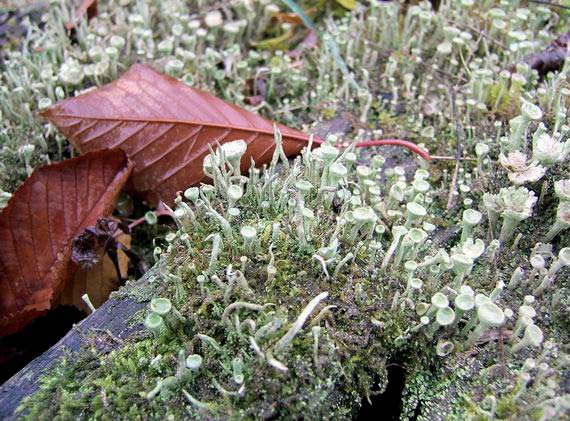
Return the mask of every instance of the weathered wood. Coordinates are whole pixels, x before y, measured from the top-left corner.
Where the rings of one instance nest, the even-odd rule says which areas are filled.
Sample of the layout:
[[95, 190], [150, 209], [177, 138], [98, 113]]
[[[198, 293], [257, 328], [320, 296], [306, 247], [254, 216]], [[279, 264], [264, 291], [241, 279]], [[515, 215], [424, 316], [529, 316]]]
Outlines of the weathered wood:
[[[41, 376], [61, 358], [65, 349], [74, 352], [78, 352], [88, 333], [93, 330], [109, 332], [116, 338], [124, 339], [133, 333], [141, 329], [141, 325], [129, 326], [129, 321], [135, 313], [145, 307], [148, 303], [138, 302], [131, 298], [112, 298], [106, 302], [95, 312], [75, 326], [56, 344], [40, 356], [35, 359], [7, 381], [0, 388], [0, 420], [13, 420], [18, 418], [14, 412], [23, 398], [32, 394], [38, 389]], [[118, 341], [113, 342], [115, 347], [119, 345]]]

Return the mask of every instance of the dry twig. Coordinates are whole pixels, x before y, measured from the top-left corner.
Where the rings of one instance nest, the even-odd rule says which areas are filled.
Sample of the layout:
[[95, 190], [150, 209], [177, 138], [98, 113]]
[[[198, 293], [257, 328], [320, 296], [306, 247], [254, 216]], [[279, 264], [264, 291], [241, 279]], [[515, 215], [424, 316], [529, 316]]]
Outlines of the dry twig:
[[562, 4], [553, 3], [549, 1], [539, 0], [529, 0], [530, 3], [534, 3], [538, 4], [547, 5], [552, 7], [559, 8], [567, 10], [570, 10], [570, 6], [560, 5]]

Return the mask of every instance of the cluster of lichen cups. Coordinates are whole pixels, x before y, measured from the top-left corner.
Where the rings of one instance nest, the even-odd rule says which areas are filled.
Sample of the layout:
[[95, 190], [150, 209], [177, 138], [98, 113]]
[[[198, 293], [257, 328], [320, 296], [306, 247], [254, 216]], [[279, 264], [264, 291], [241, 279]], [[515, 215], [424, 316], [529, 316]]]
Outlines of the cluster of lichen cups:
[[[569, 91], [564, 85], [568, 66], [557, 76], [549, 75], [547, 83], [540, 85], [537, 73], [524, 63], [518, 63], [512, 72], [504, 69], [530, 52], [539, 51], [552, 37], [540, 28], [540, 23], [557, 17], [548, 7], [525, 8], [510, 1], [498, 2], [497, 8], [487, 4], [479, 10], [470, 2], [461, 2], [456, 6], [445, 3], [436, 14], [427, 1], [403, 10], [398, 2], [371, 2], [365, 24], [358, 9], [331, 23], [320, 47], [304, 51], [309, 56], [300, 67], [295, 55], [285, 54], [280, 48], [282, 44], [256, 44], [266, 30], [286, 33], [293, 28], [290, 22], [273, 23], [284, 7], [269, 1], [236, 1], [223, 10], [212, 10], [196, 15], [189, 11], [202, 5], [200, 1], [192, 5], [182, 1], [132, 0], [117, 8], [100, 7], [98, 16], [88, 23], [77, 22], [73, 42], [63, 24], [74, 19], [71, 5], [54, 1], [45, 16], [46, 32], [32, 27], [21, 51], [7, 51], [0, 93], [4, 129], [13, 136], [15, 126], [29, 127], [21, 144], [3, 151], [11, 157], [21, 161], [27, 173], [32, 170], [31, 157], [35, 164], [61, 158], [66, 139], [54, 134], [53, 127], [41, 125], [34, 114], [64, 98], [113, 80], [133, 62], [147, 62], [191, 85], [217, 93], [225, 99], [243, 106], [247, 106], [247, 80], [261, 78], [267, 82], [265, 99], [253, 108], [289, 124], [298, 124], [298, 113], [311, 112], [314, 105], [326, 103], [332, 112], [348, 103], [364, 124], [376, 115], [379, 103], [394, 109], [403, 100], [415, 111], [409, 114], [410, 129], [429, 141], [447, 122], [441, 119], [435, 125], [429, 117], [448, 102], [447, 85], [439, 82], [439, 74], [460, 73], [467, 82], [457, 97], [457, 104], [468, 128], [488, 111], [500, 109], [505, 103], [516, 103], [525, 90], [539, 98], [541, 107], [556, 117], [554, 132], [565, 133], [564, 119]], [[530, 111], [510, 121], [511, 145], [516, 145], [530, 123], [536, 121], [538, 115]], [[375, 74], [380, 64], [384, 70], [380, 78], [381, 87], [391, 93], [390, 101], [371, 90], [371, 75]], [[492, 33], [493, 41], [475, 38], [468, 28], [474, 17], [482, 20], [482, 30]], [[551, 151], [558, 139], [545, 135], [537, 141]], [[382, 45], [393, 50], [386, 63], [379, 51], [371, 45]], [[58, 143], [58, 153], [54, 155], [47, 145], [54, 136]], [[476, 54], [482, 44], [488, 53], [484, 59]], [[468, 56], [474, 56], [466, 71], [462, 66]], [[397, 24], [400, 13], [405, 13], [401, 29]], [[328, 45], [335, 43], [338, 54], [332, 54]], [[411, 53], [413, 60], [403, 59]], [[344, 60], [351, 70], [340, 64]], [[500, 138], [501, 122], [497, 121]]]
[[[499, 298], [506, 285], [500, 281], [490, 293], [475, 292], [479, 287], [469, 279], [477, 260], [487, 262], [496, 258], [497, 240], [487, 247], [481, 239], [473, 240], [474, 228], [481, 222], [482, 214], [474, 209], [464, 210], [460, 240], [450, 250], [430, 248], [431, 236], [436, 230], [426, 208], [431, 198], [429, 174], [420, 167], [410, 183], [398, 168], [384, 170], [382, 156], [373, 157], [370, 166], [359, 165], [352, 146], [342, 151], [329, 142], [314, 150], [307, 148], [292, 165], [283, 156], [280, 134], [276, 132], [276, 150], [271, 164], [261, 172], [252, 167], [247, 178], [236, 172], [246, 148], [245, 141], [234, 141], [220, 146], [204, 160], [204, 170], [214, 181], [214, 185], [188, 189], [177, 199], [175, 213], [179, 231], [169, 238], [168, 253], [187, 245], [189, 234], [203, 232], [204, 241], [212, 241], [210, 257], [203, 271], [196, 276], [195, 285], [210, 300], [216, 300], [216, 292], [225, 304], [219, 323], [247, 337], [250, 349], [242, 353], [234, 373], [238, 396], [248, 390], [241, 373], [252, 370], [252, 364], [267, 364], [282, 373], [287, 372], [283, 351], [295, 354], [295, 338], [310, 328], [314, 343], [314, 364], [319, 364], [319, 339], [327, 328], [327, 320], [334, 312], [335, 304], [326, 305], [314, 316], [321, 303], [336, 302], [338, 284], [348, 282], [353, 285], [353, 299], [357, 306], [367, 306], [381, 290], [390, 295], [390, 305], [380, 306], [370, 316], [370, 322], [384, 335], [386, 312], [396, 319], [398, 313], [410, 321], [411, 326], [390, 339], [397, 347], [410, 346], [418, 340], [433, 344], [433, 353], [442, 358], [465, 350], [481, 342], [497, 328], [512, 328], [510, 351], [514, 354], [541, 346], [544, 332], [533, 322], [535, 297], [552, 283], [526, 296], [517, 311], [499, 306]], [[280, 272], [274, 258], [289, 241], [299, 253], [311, 258], [327, 288], [306, 303], [296, 319], [287, 329], [283, 319], [276, 318], [260, 326], [259, 316], [280, 306], [273, 303], [256, 302], [248, 274], [249, 265], [265, 265], [263, 284], [273, 285]], [[545, 249], [536, 249], [530, 263], [538, 269], [523, 282], [522, 268], [515, 270], [508, 288], [530, 285], [533, 278], [551, 279], [560, 268], [568, 264], [569, 249], [561, 249], [558, 258], [545, 270]], [[167, 299], [154, 299], [145, 324], [157, 337], [176, 330], [173, 324], [184, 323]], [[188, 371], [202, 355], [187, 357], [181, 349], [177, 374], [169, 381], [163, 380], [146, 395], [152, 399], [165, 384], [185, 382]], [[349, 280], [358, 266], [373, 284], [396, 278], [396, 286], [393, 290]], [[183, 394], [195, 408], [213, 410], [213, 404], [203, 402], [185, 389]], [[199, 340], [215, 348], [222, 346], [207, 333], [193, 332]], [[165, 282], [181, 283], [174, 274], [165, 275]], [[382, 190], [377, 183], [380, 176], [387, 176], [387, 184]], [[220, 254], [230, 255], [227, 266], [221, 264]], [[261, 346], [259, 338], [275, 337]]]
[[[0, 86], [0, 116], [7, 146], [1, 152], [24, 166], [24, 174], [30, 175], [34, 165], [63, 159], [67, 140], [37, 118], [37, 113], [66, 98], [114, 80], [133, 63], [146, 62], [170, 75], [181, 78], [185, 83], [216, 93], [223, 98], [243, 106], [247, 106], [246, 97], [258, 94], [257, 89], [248, 93], [246, 80], [271, 75], [266, 98], [258, 107], [263, 111], [273, 112], [273, 107], [279, 108], [282, 117], [288, 124], [293, 124], [292, 114], [286, 110], [298, 107], [307, 97], [309, 78], [299, 69], [291, 66], [293, 59], [280, 51], [250, 48], [249, 41], [271, 27], [271, 17], [281, 9], [277, 5], [245, 2], [228, 7], [230, 18], [217, 9], [199, 16], [191, 14], [192, 5], [182, 1], [122, 1], [120, 8], [110, 4], [100, 5], [98, 15], [88, 23], [82, 20], [75, 25], [73, 36], [65, 29], [66, 23], [74, 21], [74, 5], [66, 2], [52, 1], [43, 18], [45, 30], [32, 25], [22, 44], [22, 49], [6, 50]], [[275, 94], [276, 84], [287, 87], [287, 98]], [[218, 67], [219, 63], [230, 60], [232, 65], [223, 70]], [[58, 148], [55, 154], [49, 143], [56, 139]], [[20, 128], [25, 128], [25, 137], [20, 134]], [[0, 191], [9, 198], [10, 192]], [[22, 143], [14, 144], [13, 138]]]

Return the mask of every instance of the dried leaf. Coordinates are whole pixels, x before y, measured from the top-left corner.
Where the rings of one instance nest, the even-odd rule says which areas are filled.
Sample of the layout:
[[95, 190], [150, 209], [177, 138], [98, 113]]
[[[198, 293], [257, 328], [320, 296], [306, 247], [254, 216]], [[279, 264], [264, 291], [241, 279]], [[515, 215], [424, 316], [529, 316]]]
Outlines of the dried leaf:
[[[273, 127], [274, 123], [246, 110], [227, 103], [209, 94], [192, 88], [145, 65], [137, 64], [116, 81], [99, 89], [62, 101], [41, 114], [55, 124], [81, 153], [118, 147], [125, 151], [135, 166], [129, 182], [131, 189], [154, 205], [162, 201], [172, 205], [177, 192], [206, 180], [202, 168], [203, 159], [208, 153], [208, 145], [217, 142], [224, 143], [242, 138], [249, 145], [242, 162], [242, 171], [248, 170], [252, 158], [260, 166], [270, 161], [275, 145]], [[287, 156], [296, 155], [307, 143], [309, 136], [299, 131], [277, 124], [282, 134], [284, 150]], [[369, 146], [396, 145], [408, 148], [425, 159], [431, 159], [427, 153], [412, 143], [396, 139], [364, 142], [358, 146]], [[319, 139], [315, 139], [314, 146], [323, 142]]]
[[[95, 226], [86, 228], [78, 235], [73, 239], [72, 246], [72, 253], [71, 257], [73, 262], [78, 264], [82, 268], [88, 269], [96, 265], [107, 252], [117, 249], [117, 240], [114, 233], [119, 232], [120, 223], [110, 218], [99, 218]], [[128, 226], [123, 231], [124, 232], [129, 232]]]
[[73, 21], [66, 22], [64, 26], [65, 26], [66, 30], [71, 31], [75, 26], [77, 21], [85, 14], [87, 15], [87, 20], [90, 20], [95, 17], [98, 13], [98, 7], [97, 0], [83, 0], [80, 5], [77, 9], [74, 15]]
[[98, 243], [96, 234], [86, 229], [76, 237], [73, 239], [72, 246], [72, 252], [71, 257], [72, 261], [80, 266], [80, 268], [89, 269], [97, 265], [104, 254], [104, 249]]
[[[242, 162], [243, 170], [248, 169], [251, 157], [259, 165], [269, 162], [274, 149], [273, 123], [257, 115], [223, 101], [211, 95], [192, 88], [145, 65], [134, 65], [129, 71], [116, 81], [97, 90], [62, 101], [44, 112], [44, 117], [53, 122], [81, 153], [118, 146], [125, 151], [134, 164], [131, 186], [134, 191], [154, 204], [161, 200], [172, 205], [176, 192], [205, 180], [201, 162], [208, 153], [208, 144], [243, 139], [248, 143], [248, 150]], [[301, 132], [278, 125], [283, 135], [284, 147], [287, 156], [295, 155], [305, 146], [308, 136]]]
[[302, 22], [301, 18], [296, 14], [295, 13], [279, 12], [280, 13], [276, 13], [272, 16], [274, 20], [280, 23], [289, 23], [295, 25], [301, 24]]
[[[89, 314], [89, 310], [81, 298], [83, 294], [87, 293], [96, 309], [106, 301], [110, 293], [119, 287], [119, 281], [115, 267], [111, 259], [107, 254], [103, 254], [99, 262], [89, 269], [78, 268], [72, 281], [67, 283], [61, 295], [58, 303], [64, 305], [72, 305]], [[119, 250], [118, 253], [119, 267], [123, 278], [127, 277], [129, 258], [123, 251]], [[126, 247], [130, 247], [131, 241], [131, 236], [123, 233], [117, 237], [117, 240]]]
[[15, 332], [49, 309], [73, 275], [77, 266], [70, 260], [72, 239], [84, 228], [95, 224], [99, 217], [110, 214], [120, 191], [131, 173], [132, 166], [121, 150], [112, 150], [93, 153], [37, 169], [32, 175], [16, 192], [0, 215], [0, 313], [0, 336], [4, 336]]
[[254, 78], [247, 79], [245, 84], [248, 93], [252, 96], [261, 96], [264, 101], [267, 97], [267, 80], [268, 74], [263, 72], [259, 72]]
[[525, 58], [525, 62], [528, 63], [531, 68], [537, 70], [541, 78], [549, 72], [554, 71], [559, 71], [562, 67], [565, 60], [569, 55], [570, 32], [567, 32], [555, 40], [543, 51], [537, 53], [531, 54]]

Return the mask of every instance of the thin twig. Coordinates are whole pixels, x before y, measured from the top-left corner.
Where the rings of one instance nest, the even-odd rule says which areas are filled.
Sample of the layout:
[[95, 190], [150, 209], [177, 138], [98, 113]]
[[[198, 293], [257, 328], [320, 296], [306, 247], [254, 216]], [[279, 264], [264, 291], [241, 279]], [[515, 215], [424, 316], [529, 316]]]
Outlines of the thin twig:
[[462, 141], [462, 133], [461, 122], [459, 121], [456, 103], [456, 92], [454, 87], [450, 91], [451, 97], [452, 113], [455, 121], [456, 141], [455, 162], [456, 160], [454, 171], [449, 190], [448, 198], [446, 208], [449, 211], [453, 207], [454, 203], [454, 194], [456, 190], [456, 187], [460, 164], [460, 160], [462, 151], [461, 147]]
[[[142, 217], [137, 219], [132, 222], [128, 225], [129, 231], [131, 231], [137, 226], [145, 222], [146, 221], [146, 217], [144, 216]], [[164, 216], [169, 216], [173, 217], [173, 214], [171, 210], [167, 209], [162, 209], [164, 210], [160, 210], [154, 211], [154, 212], [157, 217]]]
[[[422, 158], [427, 161], [431, 160], [431, 157], [428, 152], [427, 152], [419, 146], [409, 141], [404, 140], [400, 139], [378, 139], [376, 140], [371, 140], [359, 142], [354, 145], [359, 148], [361, 147], [388, 146], [397, 146], [406, 148]], [[316, 146], [321, 146], [325, 141], [319, 138], [314, 138], [313, 144]]]
[[483, 30], [480, 30], [469, 25], [456, 25], [460, 28], [462, 27], [472, 31], [483, 37], [487, 39], [499, 47], [506, 50], [508, 49], [505, 45], [491, 37]]
[[567, 6], [542, 0], [529, 0], [530, 3], [533, 3], [546, 5], [550, 6], [567, 10], [570, 10], [570, 6]]
[[433, 68], [433, 61], [429, 62], [425, 62], [417, 63], [428, 71], [430, 70], [436, 72], [432, 75], [437, 78], [437, 80], [443, 83], [447, 82], [440, 77], [442, 75], [450, 79], [455, 79], [456, 83], [464, 82], [467, 83], [467, 79], [459, 75], [454, 75], [438, 68]]
[[434, 69], [435, 71], [436, 72], [445, 76], [449, 78], [455, 78], [457, 81], [457, 83], [462, 82], [468, 82], [467, 80], [460, 75], [454, 75], [440, 69]]
[[428, 161], [431, 160], [430, 154], [417, 145], [411, 142], [405, 140], [399, 139], [381, 139], [379, 140], [372, 140], [356, 143], [355, 147], [361, 147], [384, 146], [396, 146], [403, 147], [408, 149], [419, 156]]

